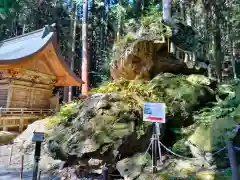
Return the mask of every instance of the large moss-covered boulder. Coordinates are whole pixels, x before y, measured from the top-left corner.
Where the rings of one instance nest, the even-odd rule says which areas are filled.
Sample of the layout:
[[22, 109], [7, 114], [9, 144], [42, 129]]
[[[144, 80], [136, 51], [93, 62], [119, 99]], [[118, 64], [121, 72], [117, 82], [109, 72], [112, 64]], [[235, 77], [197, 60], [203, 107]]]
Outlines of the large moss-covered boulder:
[[148, 123], [143, 127], [140, 126], [141, 122], [139, 111], [130, 107], [127, 101], [123, 100], [120, 96], [114, 93], [110, 93], [108, 94], [97, 94], [93, 95], [81, 105], [79, 106], [79, 110], [66, 121], [55, 128], [48, 140], [48, 146], [52, 156], [57, 159], [60, 159], [69, 163], [73, 163], [78, 162], [82, 165], [99, 168], [106, 163], [112, 165], [120, 158], [128, 156], [138, 151], [142, 151], [147, 148], [148, 142], [151, 135]]
[[[233, 131], [237, 124], [233, 119], [229, 118], [221, 118], [213, 121], [209, 124], [206, 125], [202, 123], [196, 128], [194, 132], [188, 139], [190, 141], [197, 146], [197, 148], [202, 150], [205, 152], [209, 152], [216, 151], [225, 146], [225, 142], [229, 140], [233, 140], [236, 134], [237, 133]], [[194, 151], [194, 149], [191, 150]]]
[[183, 155], [190, 155], [187, 150], [190, 149], [191, 155], [196, 157], [200, 157], [204, 156], [208, 152], [213, 152], [219, 150], [225, 146], [226, 141], [236, 141], [240, 138], [236, 136], [240, 121], [239, 120], [239, 109], [238, 100], [236, 96], [235, 86], [223, 84], [218, 86], [217, 90], [218, 102], [208, 104], [209, 107], [202, 108], [202, 109], [194, 113], [194, 124], [187, 127], [181, 128], [180, 132], [182, 139], [178, 140], [173, 146], [174, 151]]
[[167, 118], [169, 127], [181, 127], [184, 123], [192, 120], [192, 111], [205, 103], [209, 101], [214, 100], [215, 97], [214, 92], [209, 86], [205, 85], [205, 78], [203, 83], [192, 81], [192, 79], [201, 79], [201, 75], [194, 75], [188, 76], [180, 75], [176, 75], [168, 73], [164, 73], [157, 76], [150, 81], [136, 80], [131, 81], [123, 80], [116, 82], [109, 83], [98, 88], [93, 90], [93, 93], [116, 92], [120, 93], [125, 98], [129, 101], [129, 103], [141, 109], [144, 101], [153, 102], [165, 102], [167, 106]]
[[151, 161], [151, 156], [148, 154], [135, 154], [134, 156], [127, 158], [124, 159], [118, 162], [116, 166], [117, 169], [121, 175], [122, 176], [126, 179], [131, 180], [133, 180], [140, 176], [145, 166], [146, 167]]
[[[202, 84], [193, 83], [188, 80], [188, 76], [178, 76], [166, 73], [167, 74], [159, 75], [150, 81], [131, 81], [121, 80], [123, 81], [109, 83], [91, 91], [92, 95], [86, 100], [78, 105], [73, 106], [73, 111], [60, 112], [59, 116], [52, 117], [55, 123], [58, 122], [47, 140], [50, 153], [56, 159], [60, 159], [68, 163], [79, 163], [83, 166], [92, 170], [100, 168], [105, 163], [114, 167], [117, 161], [136, 153], [146, 151], [151, 134], [151, 123], [142, 123], [142, 107], [144, 101], [153, 102], [165, 102], [167, 106], [167, 126], [172, 127], [180, 127], [192, 120], [192, 110], [196, 109], [201, 105], [215, 98], [211, 88]], [[60, 122], [55, 119], [60, 117]]]

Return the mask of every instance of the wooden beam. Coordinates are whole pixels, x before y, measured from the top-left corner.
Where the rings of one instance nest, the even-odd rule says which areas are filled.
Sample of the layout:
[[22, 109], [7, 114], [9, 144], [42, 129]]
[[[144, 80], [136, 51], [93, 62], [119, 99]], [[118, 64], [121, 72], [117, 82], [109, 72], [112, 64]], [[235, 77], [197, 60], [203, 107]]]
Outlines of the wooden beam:
[[53, 85], [40, 84], [36, 84], [31, 82], [29, 82], [18, 80], [13, 80], [13, 83], [10, 85], [13, 87], [23, 87], [28, 88], [26, 87], [30, 88], [35, 89], [40, 89], [52, 91]]

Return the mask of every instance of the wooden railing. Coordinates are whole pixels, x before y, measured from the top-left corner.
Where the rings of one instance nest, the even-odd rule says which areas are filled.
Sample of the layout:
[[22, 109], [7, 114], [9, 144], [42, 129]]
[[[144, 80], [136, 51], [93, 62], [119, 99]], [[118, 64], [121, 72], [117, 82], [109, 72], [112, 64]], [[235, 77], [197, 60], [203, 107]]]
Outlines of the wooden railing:
[[10, 128], [19, 128], [19, 132], [22, 132], [26, 126], [36, 120], [35, 118], [39, 118], [53, 114], [56, 111], [52, 109], [43, 109], [25, 108], [1, 108], [0, 106], [0, 129], [2, 129], [5, 131], [6, 131]]
[[38, 116], [45, 115], [49, 115], [55, 112], [54, 111], [53, 109], [45, 109], [23, 108], [1, 108], [0, 106], [0, 116], [12, 115], [12, 116], [16, 115], [16, 116], [33, 115], [40, 115]]

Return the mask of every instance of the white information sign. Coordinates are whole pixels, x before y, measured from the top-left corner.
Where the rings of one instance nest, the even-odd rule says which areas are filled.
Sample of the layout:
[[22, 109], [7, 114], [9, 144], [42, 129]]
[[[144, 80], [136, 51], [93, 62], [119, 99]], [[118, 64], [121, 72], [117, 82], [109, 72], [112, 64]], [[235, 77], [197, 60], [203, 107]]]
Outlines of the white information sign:
[[143, 121], [156, 122], [160, 123], [164, 123], [166, 122], [165, 117], [165, 103], [152, 103], [146, 102], [144, 103], [143, 112]]

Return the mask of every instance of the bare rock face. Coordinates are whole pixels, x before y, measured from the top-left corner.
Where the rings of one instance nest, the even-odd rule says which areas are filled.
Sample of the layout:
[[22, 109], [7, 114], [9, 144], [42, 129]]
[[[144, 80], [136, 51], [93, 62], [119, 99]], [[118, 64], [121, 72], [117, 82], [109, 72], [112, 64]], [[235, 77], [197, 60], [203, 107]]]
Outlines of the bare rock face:
[[114, 80], [122, 78], [130, 80], [136, 79], [136, 78], [148, 80], [158, 74], [162, 72], [167, 72], [176, 73], [184, 70], [188, 68], [187, 67], [184, 62], [173, 57], [168, 53], [168, 49], [166, 41], [151, 40], [147, 40], [141, 39], [143, 40], [135, 40], [130, 47], [126, 49], [124, 53], [120, 56], [119, 60], [116, 60], [111, 70], [111, 75]]
[[170, 54], [170, 44], [167, 39], [168, 39], [184, 52], [184, 51], [191, 52], [197, 51], [203, 44], [198, 37], [195, 31], [191, 27], [184, 24], [180, 22], [171, 22], [169, 25], [163, 24], [155, 19], [158, 17], [152, 17], [153, 22], [148, 25], [142, 24], [138, 26], [138, 30], [134, 30], [137, 32], [132, 32], [127, 34], [119, 41], [115, 43], [113, 50], [111, 73], [112, 78], [115, 80], [123, 78], [129, 80], [139, 79], [143, 79], [147, 80], [151, 79], [158, 74], [167, 72], [172, 73], [190, 74], [195, 72], [194, 64], [186, 63], [182, 60], [178, 59]]

